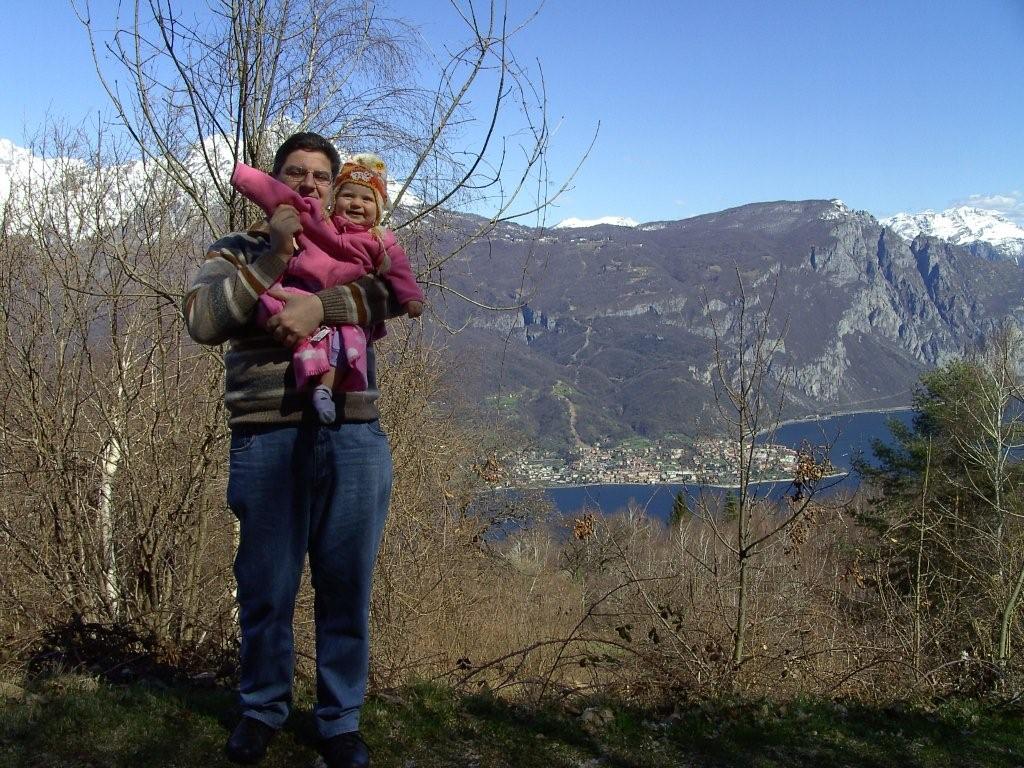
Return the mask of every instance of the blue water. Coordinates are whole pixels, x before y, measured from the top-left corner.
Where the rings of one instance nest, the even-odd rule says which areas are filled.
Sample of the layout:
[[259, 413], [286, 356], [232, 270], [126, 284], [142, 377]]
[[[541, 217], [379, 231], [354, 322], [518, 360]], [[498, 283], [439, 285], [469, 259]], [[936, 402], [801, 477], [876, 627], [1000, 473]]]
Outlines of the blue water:
[[[893, 438], [886, 424], [891, 417], [909, 425], [914, 414], [909, 410], [883, 412], [874, 412], [850, 414], [818, 420], [785, 425], [779, 428], [771, 442], [799, 449], [804, 441], [814, 446], [831, 445], [829, 459], [840, 471], [849, 471], [858, 455], [871, 460], [871, 441], [876, 438], [885, 443], [892, 442]], [[700, 489], [694, 485], [675, 484], [653, 485], [627, 484], [548, 488], [545, 492], [562, 514], [572, 514], [585, 507], [609, 514], [625, 509], [631, 502], [645, 509], [646, 514], [664, 521], [668, 519], [676, 493], [682, 490], [692, 499]], [[788, 482], [758, 484], [755, 489], [761, 496], [780, 497], [790, 489]], [[845, 489], [853, 490], [857, 479], [850, 477], [829, 483], [829, 490]]]

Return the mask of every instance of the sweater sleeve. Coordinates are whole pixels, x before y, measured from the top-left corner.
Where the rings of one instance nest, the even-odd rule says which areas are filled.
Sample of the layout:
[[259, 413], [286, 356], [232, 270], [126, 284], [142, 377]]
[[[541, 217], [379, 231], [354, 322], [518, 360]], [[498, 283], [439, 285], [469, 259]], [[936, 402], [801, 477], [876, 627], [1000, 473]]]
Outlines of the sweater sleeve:
[[184, 297], [183, 313], [188, 334], [199, 343], [214, 345], [222, 343], [242, 329], [249, 321], [259, 296], [277, 281], [287, 266], [289, 260], [271, 252], [269, 239], [265, 232], [254, 231], [243, 233], [234, 233], [218, 240], [207, 251], [206, 259], [191, 281]]
[[323, 324], [330, 326], [350, 324], [365, 327], [371, 327], [404, 313], [404, 309], [396, 299], [388, 284], [375, 276], [366, 275], [353, 282], [324, 289], [316, 294], [320, 298], [324, 308]]

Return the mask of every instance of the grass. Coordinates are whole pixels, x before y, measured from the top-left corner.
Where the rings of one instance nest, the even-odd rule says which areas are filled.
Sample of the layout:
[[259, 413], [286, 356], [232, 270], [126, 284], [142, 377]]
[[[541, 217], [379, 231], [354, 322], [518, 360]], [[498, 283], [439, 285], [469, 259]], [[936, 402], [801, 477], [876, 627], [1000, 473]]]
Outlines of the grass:
[[[1020, 712], [987, 710], [976, 702], [951, 702], [934, 706], [882, 708], [809, 700], [781, 705], [769, 702], [709, 701], [659, 710], [645, 710], [606, 701], [589, 702], [574, 709], [524, 707], [487, 694], [462, 696], [443, 686], [421, 685], [383, 696], [371, 697], [364, 710], [363, 731], [372, 750], [374, 768], [653, 768], [694, 766], [768, 768], [826, 766], [861, 766], [873, 768], [1006, 767], [1024, 766], [1024, 732]], [[227, 690], [141, 682], [115, 685], [82, 675], [63, 675], [29, 682], [23, 697], [0, 700], [0, 766], [14, 768], [81, 768], [159, 766], [228, 766], [221, 747], [234, 720], [234, 695]], [[265, 767], [315, 765], [315, 733], [307, 702], [300, 701], [296, 713], [272, 745]]]
[[558, 381], [552, 385], [551, 390], [553, 394], [567, 398], [570, 398], [575, 395], [579, 394], [576, 389], [562, 381]]
[[499, 411], [507, 411], [516, 409], [519, 405], [521, 398], [521, 393], [507, 394], [499, 396], [489, 396], [487, 399], [488, 403], [494, 407]]

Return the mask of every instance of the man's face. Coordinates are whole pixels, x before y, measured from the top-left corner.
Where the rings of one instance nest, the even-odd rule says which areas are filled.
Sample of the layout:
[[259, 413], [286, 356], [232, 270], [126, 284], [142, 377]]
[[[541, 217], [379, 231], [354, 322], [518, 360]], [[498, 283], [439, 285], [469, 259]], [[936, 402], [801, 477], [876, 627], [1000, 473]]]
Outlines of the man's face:
[[323, 201], [330, 191], [333, 179], [330, 160], [323, 152], [298, 149], [292, 152], [287, 156], [276, 178], [294, 190], [302, 197], [314, 198]]

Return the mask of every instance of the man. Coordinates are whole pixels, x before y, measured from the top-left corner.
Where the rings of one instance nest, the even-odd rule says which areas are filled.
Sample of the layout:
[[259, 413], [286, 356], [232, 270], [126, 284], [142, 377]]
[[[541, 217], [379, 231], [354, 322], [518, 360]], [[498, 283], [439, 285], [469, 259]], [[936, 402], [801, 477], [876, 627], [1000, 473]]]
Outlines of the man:
[[[264, 222], [249, 231], [229, 234], [213, 244], [184, 298], [184, 313], [189, 334], [201, 344], [227, 343], [225, 399], [231, 430], [228, 503], [240, 523], [240, 541], [235, 561], [242, 640], [240, 694], [242, 717], [226, 744], [227, 756], [236, 763], [258, 763], [289, 712], [294, 664], [292, 616], [304, 560], [308, 552], [315, 595], [317, 702], [314, 714], [328, 768], [369, 766], [368, 752], [358, 730], [368, 671], [368, 619], [371, 578], [390, 498], [392, 471], [389, 444], [378, 422], [376, 377], [372, 344], [367, 347], [367, 390], [337, 393], [337, 420], [321, 426], [312, 409], [308, 393], [296, 392], [291, 369], [292, 346], [322, 325], [372, 325], [398, 313], [385, 284], [373, 277], [300, 297], [272, 286], [293, 256], [294, 236], [301, 230], [296, 209], [283, 204]], [[312, 132], [290, 136], [276, 152], [272, 175], [302, 195], [328, 203], [341, 158], [329, 141]], [[267, 291], [286, 304], [262, 331], [252, 320], [259, 295]]]

